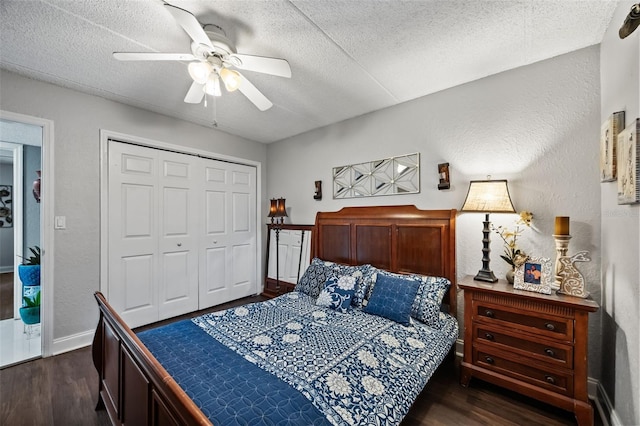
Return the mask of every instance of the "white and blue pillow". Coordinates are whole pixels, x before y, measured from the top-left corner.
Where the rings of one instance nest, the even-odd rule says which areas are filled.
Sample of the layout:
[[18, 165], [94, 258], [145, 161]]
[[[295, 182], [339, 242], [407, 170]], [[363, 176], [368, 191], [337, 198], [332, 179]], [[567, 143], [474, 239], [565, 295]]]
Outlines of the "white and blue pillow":
[[364, 312], [384, 317], [404, 325], [410, 325], [412, 306], [416, 297], [420, 283], [414, 280], [401, 277], [397, 277], [388, 275], [378, 274], [377, 280], [368, 303], [364, 309]]
[[324, 287], [325, 282], [330, 278], [334, 276], [350, 276], [354, 277], [356, 281], [354, 294], [352, 298], [352, 305], [361, 309], [364, 300], [369, 288], [373, 282], [376, 269], [370, 265], [351, 266], [322, 260], [315, 257], [297, 284], [294, 290], [302, 292], [316, 299]]
[[356, 278], [352, 276], [341, 276], [339, 277], [331, 277], [326, 282], [316, 301], [316, 305], [321, 306], [328, 307], [342, 313], [346, 313], [350, 308], [356, 287]]

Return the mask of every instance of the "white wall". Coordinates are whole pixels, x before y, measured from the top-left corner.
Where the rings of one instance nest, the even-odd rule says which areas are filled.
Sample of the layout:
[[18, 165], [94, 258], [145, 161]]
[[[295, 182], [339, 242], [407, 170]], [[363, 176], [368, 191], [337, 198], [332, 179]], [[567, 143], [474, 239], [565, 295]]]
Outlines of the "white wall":
[[[124, 105], [57, 86], [28, 79], [0, 69], [0, 109], [7, 111], [49, 119], [54, 122], [55, 132], [53, 145], [55, 162], [54, 171], [55, 176], [54, 203], [55, 214], [67, 217], [67, 230], [55, 231], [54, 288], [54, 340], [60, 341], [84, 333], [93, 333], [97, 320], [97, 306], [92, 294], [99, 289], [100, 229], [99, 217], [100, 183], [99, 131], [103, 129], [167, 143], [183, 145], [202, 150], [264, 163], [266, 159], [265, 145], [201, 126]], [[262, 192], [266, 187], [264, 175]], [[263, 210], [268, 209], [265, 202]]]
[[[460, 209], [467, 191], [469, 179], [507, 178], [516, 210], [531, 210], [534, 214], [535, 230], [527, 230], [521, 239], [523, 248], [530, 254], [555, 258], [553, 235], [555, 215], [570, 216], [572, 238], [569, 252], [590, 250], [593, 261], [580, 267], [588, 281], [588, 289], [596, 301], [600, 301], [600, 185], [598, 175], [598, 144], [600, 116], [599, 48], [594, 46], [559, 57], [489, 77], [393, 107], [277, 142], [268, 146], [267, 197], [286, 197], [292, 223], [313, 223], [316, 211], [333, 211], [345, 206], [412, 204], [424, 209]], [[332, 167], [379, 159], [414, 152], [421, 152], [421, 194], [343, 200], [332, 200]], [[457, 217], [457, 277], [477, 273], [481, 266], [482, 215], [465, 213]], [[590, 319], [590, 376], [598, 378], [600, 365], [599, 337], [599, 320], [597, 314]], [[492, 234], [492, 269], [502, 278], [509, 266], [497, 256], [502, 252], [501, 240]], [[449, 162], [451, 166], [451, 190], [438, 191], [437, 163]], [[313, 201], [314, 180], [323, 180], [323, 201]], [[497, 224], [511, 225], [516, 216], [493, 214], [492, 221]]]
[[[602, 243], [602, 384], [613, 406], [613, 418], [623, 425], [640, 424], [640, 216], [640, 205], [617, 205], [617, 182], [601, 183]], [[615, 111], [625, 111], [627, 125], [640, 116], [640, 29], [621, 41], [617, 32], [635, 1], [626, 0], [620, 2], [601, 44], [601, 123]]]

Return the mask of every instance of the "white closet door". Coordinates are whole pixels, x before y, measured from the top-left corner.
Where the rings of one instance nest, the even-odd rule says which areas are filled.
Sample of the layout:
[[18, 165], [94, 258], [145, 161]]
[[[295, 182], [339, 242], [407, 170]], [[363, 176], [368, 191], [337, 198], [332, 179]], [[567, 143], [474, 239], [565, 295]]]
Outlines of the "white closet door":
[[130, 327], [153, 322], [158, 320], [158, 293], [156, 289], [158, 265], [158, 202], [157, 179], [158, 151], [114, 142], [109, 142], [109, 279], [108, 294], [109, 302]]
[[204, 230], [200, 248], [200, 287], [199, 308], [201, 309], [257, 293], [257, 265], [255, 220], [256, 216], [256, 171], [255, 167], [202, 159], [204, 166]]
[[198, 183], [202, 181], [202, 169], [196, 161], [197, 157], [162, 151], [158, 154], [160, 167], [159, 174], [159, 222], [160, 226], [159, 245], [159, 268], [158, 281], [159, 303], [159, 320], [198, 310], [198, 261], [199, 239], [199, 196]]

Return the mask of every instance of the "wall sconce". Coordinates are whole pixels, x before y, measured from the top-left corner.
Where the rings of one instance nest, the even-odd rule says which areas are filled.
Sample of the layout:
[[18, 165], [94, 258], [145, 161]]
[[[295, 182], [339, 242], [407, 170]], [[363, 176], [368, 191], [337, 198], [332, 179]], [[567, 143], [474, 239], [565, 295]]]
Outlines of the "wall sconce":
[[321, 200], [322, 198], [322, 182], [321, 180], [317, 180], [316, 182], [315, 180], [315, 190], [314, 197], [312, 197], [316, 200]]
[[488, 175], [488, 179], [483, 181], [471, 181], [467, 195], [460, 212], [483, 212], [486, 214], [484, 223], [483, 234], [483, 254], [482, 261], [483, 267], [474, 278], [474, 280], [490, 282], [495, 282], [498, 280], [490, 268], [490, 226], [489, 213], [515, 213], [508, 189], [507, 180], [499, 180], [491, 181]]
[[450, 189], [449, 167], [449, 163], [439, 163], [438, 166], [439, 181], [438, 188], [440, 190], [446, 189]]

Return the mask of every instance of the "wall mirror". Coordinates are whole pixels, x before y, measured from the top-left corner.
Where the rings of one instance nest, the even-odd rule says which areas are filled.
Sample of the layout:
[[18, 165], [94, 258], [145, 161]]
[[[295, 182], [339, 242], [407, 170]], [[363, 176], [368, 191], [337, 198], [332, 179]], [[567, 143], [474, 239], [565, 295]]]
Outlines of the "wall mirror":
[[311, 241], [313, 225], [273, 224], [268, 224], [268, 230], [264, 294], [272, 297], [292, 290], [309, 265], [311, 258]]
[[374, 196], [420, 193], [420, 175], [419, 171], [420, 153], [415, 153], [401, 156], [349, 165], [333, 167], [334, 199], [351, 198]]

